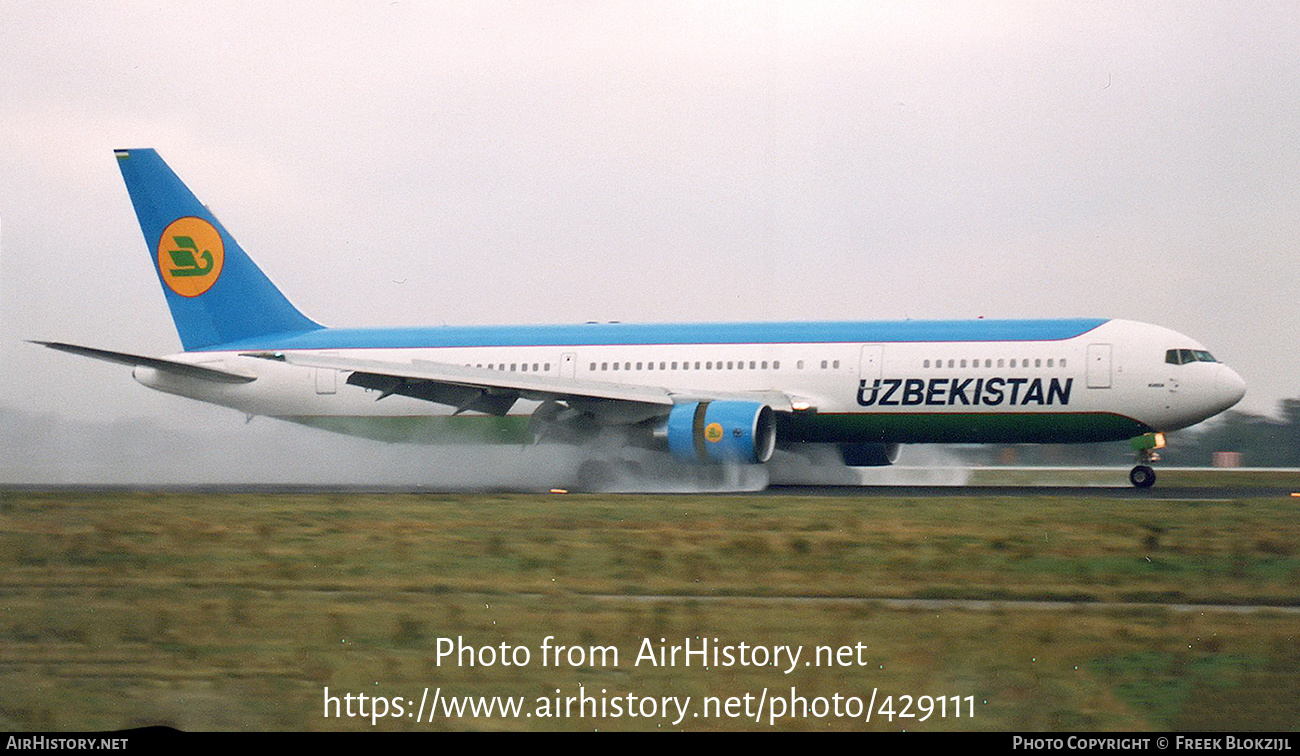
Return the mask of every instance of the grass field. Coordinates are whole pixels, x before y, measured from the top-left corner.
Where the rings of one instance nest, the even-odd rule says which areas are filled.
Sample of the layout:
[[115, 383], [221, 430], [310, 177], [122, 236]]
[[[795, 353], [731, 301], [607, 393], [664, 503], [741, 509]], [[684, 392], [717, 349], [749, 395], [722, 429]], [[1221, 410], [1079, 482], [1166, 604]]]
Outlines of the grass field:
[[[1300, 530], [1296, 499], [1282, 497], [1175, 504], [1105, 498], [664, 496], [65, 493], [7, 492], [0, 502], [0, 729], [102, 729], [164, 724], [186, 729], [789, 729], [948, 730], [1295, 729], [1300, 723], [1300, 642]], [[371, 719], [324, 718], [326, 686], [332, 695], [363, 694], [419, 703], [425, 688], [447, 695], [521, 696], [528, 701], [604, 691], [603, 696], [691, 696], [695, 715], [642, 717], [444, 716]], [[702, 698], [786, 693], [808, 697], [895, 697], [969, 697], [974, 715], [905, 719], [824, 716], [703, 717]], [[703, 666], [633, 664], [641, 643], [709, 638], [725, 645], [798, 646], [808, 660], [816, 646], [856, 647], [852, 665]], [[532, 657], [526, 666], [463, 666], [437, 656], [440, 638], [459, 638], [474, 646], [524, 647]], [[543, 666], [539, 654], [545, 637], [569, 647], [616, 646], [620, 663]], [[994, 599], [994, 606], [886, 606], [894, 598]], [[1247, 612], [1175, 608], [1186, 603], [1272, 606]], [[1016, 600], [1068, 602], [1051, 608], [1017, 606]]]

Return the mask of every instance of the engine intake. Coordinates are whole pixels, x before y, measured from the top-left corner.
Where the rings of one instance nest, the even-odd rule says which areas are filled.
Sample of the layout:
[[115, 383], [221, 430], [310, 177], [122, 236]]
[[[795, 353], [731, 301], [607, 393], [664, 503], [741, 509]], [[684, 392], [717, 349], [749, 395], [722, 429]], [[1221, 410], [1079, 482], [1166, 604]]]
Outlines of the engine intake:
[[765, 404], [740, 401], [705, 401], [679, 404], [673, 407], [662, 430], [670, 452], [678, 460], [700, 463], [713, 463], [736, 462], [753, 464], [766, 462], [771, 458], [776, 444], [776, 426], [773, 410]]

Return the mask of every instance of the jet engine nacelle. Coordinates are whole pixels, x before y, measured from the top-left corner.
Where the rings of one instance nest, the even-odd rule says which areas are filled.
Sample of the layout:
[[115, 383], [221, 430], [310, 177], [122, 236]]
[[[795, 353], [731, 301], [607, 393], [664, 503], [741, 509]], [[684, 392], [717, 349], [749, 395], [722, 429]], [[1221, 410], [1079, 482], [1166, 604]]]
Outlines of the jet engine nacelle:
[[894, 464], [898, 459], [900, 452], [900, 445], [896, 443], [859, 443], [857, 444], [839, 444], [840, 449], [845, 465], [853, 467], [886, 466]]
[[671, 455], [683, 461], [714, 464], [732, 462], [753, 464], [766, 462], [772, 456], [776, 442], [776, 425], [772, 408], [762, 403], [738, 401], [707, 401], [685, 403], [674, 406], [659, 433], [666, 441]]

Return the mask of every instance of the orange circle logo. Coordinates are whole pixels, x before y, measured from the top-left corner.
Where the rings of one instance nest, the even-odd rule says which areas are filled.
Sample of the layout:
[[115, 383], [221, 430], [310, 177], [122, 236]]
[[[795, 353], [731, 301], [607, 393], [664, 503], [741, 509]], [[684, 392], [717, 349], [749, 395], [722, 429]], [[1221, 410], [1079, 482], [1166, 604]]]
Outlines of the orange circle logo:
[[723, 426], [719, 423], [715, 422], [707, 425], [704, 431], [705, 440], [711, 443], [717, 443], [722, 440], [724, 433]]
[[211, 223], [197, 217], [184, 217], [174, 221], [164, 230], [159, 243], [157, 258], [158, 268], [163, 280], [172, 291], [184, 297], [196, 297], [207, 291], [219, 278], [224, 262], [224, 245], [219, 233]]

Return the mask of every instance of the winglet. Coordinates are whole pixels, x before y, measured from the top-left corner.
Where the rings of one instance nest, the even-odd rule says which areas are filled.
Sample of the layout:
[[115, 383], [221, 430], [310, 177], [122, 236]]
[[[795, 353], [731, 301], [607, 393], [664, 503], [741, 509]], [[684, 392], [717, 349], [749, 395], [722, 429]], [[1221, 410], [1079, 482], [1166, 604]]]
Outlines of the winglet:
[[123, 149], [114, 151], [184, 349], [188, 351], [208, 348], [257, 336], [314, 330], [322, 327], [299, 312], [264, 274], [214, 216], [152, 149]]

